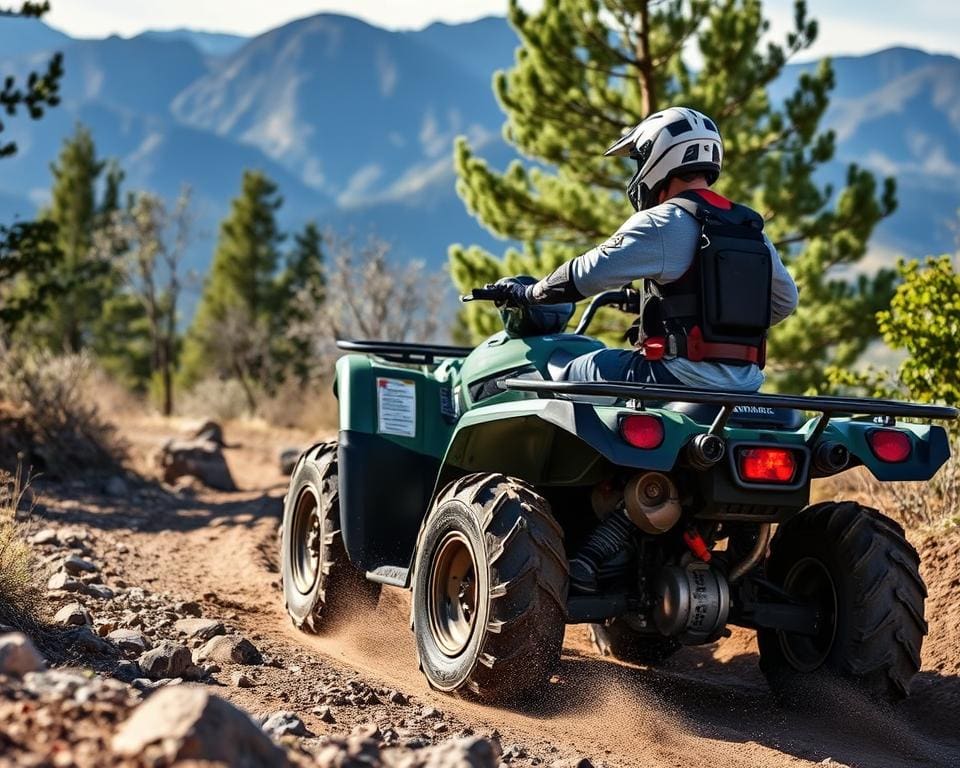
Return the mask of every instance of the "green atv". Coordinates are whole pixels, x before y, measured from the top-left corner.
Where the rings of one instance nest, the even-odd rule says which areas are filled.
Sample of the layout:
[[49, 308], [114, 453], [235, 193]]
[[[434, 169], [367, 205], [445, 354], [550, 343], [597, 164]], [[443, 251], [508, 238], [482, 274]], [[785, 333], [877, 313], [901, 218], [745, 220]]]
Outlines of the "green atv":
[[[411, 622], [421, 669], [434, 688], [492, 702], [519, 702], [548, 680], [559, 662], [565, 624], [590, 623], [605, 651], [626, 662], [654, 665], [684, 645], [712, 643], [732, 624], [757, 630], [761, 667], [776, 692], [786, 692], [797, 678], [817, 672], [843, 678], [873, 696], [894, 701], [907, 695], [927, 629], [918, 556], [896, 521], [850, 500], [809, 505], [810, 482], [863, 464], [880, 481], [929, 480], [950, 455], [945, 429], [896, 419], [955, 419], [955, 408], [866, 399], [745, 394], [628, 383], [581, 383], [556, 380], [567, 361], [604, 346], [584, 333], [601, 305], [636, 313], [637, 293], [624, 289], [596, 296], [574, 333], [564, 333], [573, 305], [504, 310], [505, 329], [473, 348], [363, 341], [342, 342], [335, 387], [339, 403], [339, 440], [313, 446], [298, 459], [285, 500], [281, 540], [283, 591], [287, 610], [298, 628], [319, 633], [351, 612], [375, 607], [381, 584], [412, 589]], [[494, 299], [496, 292], [478, 288], [468, 299]]]

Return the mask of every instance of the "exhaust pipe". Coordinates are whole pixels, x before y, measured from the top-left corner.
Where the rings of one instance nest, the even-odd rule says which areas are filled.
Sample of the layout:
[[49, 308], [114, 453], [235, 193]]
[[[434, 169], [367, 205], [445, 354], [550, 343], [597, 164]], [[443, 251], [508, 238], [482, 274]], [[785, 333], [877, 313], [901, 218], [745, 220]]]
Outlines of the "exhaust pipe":
[[624, 501], [628, 518], [643, 532], [654, 535], [664, 533], [677, 523], [681, 515], [681, 507], [676, 486], [668, 476], [658, 472], [642, 472], [632, 477], [624, 489]]
[[726, 447], [722, 438], [715, 434], [705, 433], [696, 436], [688, 444], [686, 452], [688, 460], [693, 468], [700, 470], [708, 470], [724, 458]]
[[842, 444], [834, 442], [823, 442], [818, 445], [814, 454], [814, 464], [817, 470], [824, 474], [834, 474], [846, 469], [850, 460], [850, 456], [848, 448]]

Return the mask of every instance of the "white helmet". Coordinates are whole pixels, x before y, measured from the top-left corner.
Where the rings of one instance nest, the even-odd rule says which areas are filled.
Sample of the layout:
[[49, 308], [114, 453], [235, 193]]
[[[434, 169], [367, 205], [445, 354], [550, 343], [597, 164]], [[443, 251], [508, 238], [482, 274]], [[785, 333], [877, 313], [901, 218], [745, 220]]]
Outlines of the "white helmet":
[[627, 188], [628, 197], [636, 210], [642, 210], [657, 204], [661, 190], [675, 175], [703, 171], [709, 184], [713, 184], [720, 174], [723, 155], [722, 139], [716, 125], [710, 118], [695, 110], [683, 107], [672, 107], [649, 116], [612, 145], [604, 154], [608, 156], [627, 156], [636, 159], [638, 168]]

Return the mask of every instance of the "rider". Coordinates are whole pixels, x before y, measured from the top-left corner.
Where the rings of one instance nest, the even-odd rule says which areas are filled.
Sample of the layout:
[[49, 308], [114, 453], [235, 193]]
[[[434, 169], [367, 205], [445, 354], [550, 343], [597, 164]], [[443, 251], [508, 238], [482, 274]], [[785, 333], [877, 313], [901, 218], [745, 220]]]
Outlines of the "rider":
[[565, 368], [561, 378], [576, 381], [628, 381], [755, 392], [762, 384], [766, 330], [792, 313], [798, 304], [798, 290], [769, 239], [762, 233], [763, 219], [748, 207], [737, 205], [709, 189], [721, 173], [723, 142], [714, 121], [691, 108], [673, 107], [649, 116], [609, 148], [605, 156], [627, 156], [637, 160], [637, 170], [626, 190], [636, 212], [603, 244], [566, 263], [533, 286], [515, 278], [505, 278], [496, 284], [504, 291], [504, 302], [511, 305], [546, 304], [574, 301], [642, 279], [644, 283], [644, 309], [635, 340], [639, 353], [621, 349], [603, 349], [574, 359]]

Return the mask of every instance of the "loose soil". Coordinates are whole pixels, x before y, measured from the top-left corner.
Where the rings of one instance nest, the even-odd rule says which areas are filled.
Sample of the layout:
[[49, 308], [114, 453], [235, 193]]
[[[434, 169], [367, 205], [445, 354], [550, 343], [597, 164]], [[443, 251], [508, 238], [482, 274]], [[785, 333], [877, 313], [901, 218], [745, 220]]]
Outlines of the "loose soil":
[[[248, 425], [227, 427], [228, 462], [241, 491], [229, 494], [201, 489], [182, 495], [147, 485], [120, 499], [89, 491], [89, 486], [52, 485], [42, 488], [44, 524], [86, 526], [97, 540], [97, 549], [123, 581], [202, 603], [205, 615], [230, 621], [280, 664], [247, 669], [255, 687], [239, 688], [226, 684], [218, 692], [254, 713], [293, 709], [315, 734], [341, 734], [364, 722], [421, 730], [426, 741], [470, 733], [498, 735], [511, 765], [538, 765], [587, 756], [597, 766], [794, 766], [820, 763], [865, 766], [960, 765], [960, 557], [960, 530], [916, 539], [930, 593], [926, 612], [931, 627], [911, 699], [893, 708], [878, 708], [841, 687], [818, 686], [810, 691], [809, 707], [789, 712], [777, 707], [758, 668], [753, 634], [738, 629], [716, 645], [684, 649], [659, 669], [636, 668], [596, 656], [583, 627], [569, 628], [561, 667], [544, 697], [524, 711], [496, 709], [432, 692], [419, 672], [408, 624], [409, 606], [406, 592], [385, 588], [378, 610], [329, 636], [313, 637], [295, 631], [285, 614], [279, 590], [277, 535], [286, 480], [279, 472], [276, 459], [279, 448], [306, 442], [304, 435]], [[331, 705], [335, 723], [327, 723], [311, 712], [334, 680], [400, 693], [396, 705], [380, 694], [373, 703]], [[136, 461], [143, 465], [164, 440], [189, 425], [158, 420], [129, 423], [123, 429]]]

